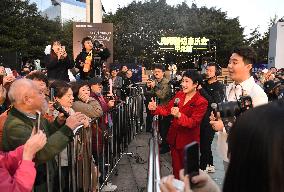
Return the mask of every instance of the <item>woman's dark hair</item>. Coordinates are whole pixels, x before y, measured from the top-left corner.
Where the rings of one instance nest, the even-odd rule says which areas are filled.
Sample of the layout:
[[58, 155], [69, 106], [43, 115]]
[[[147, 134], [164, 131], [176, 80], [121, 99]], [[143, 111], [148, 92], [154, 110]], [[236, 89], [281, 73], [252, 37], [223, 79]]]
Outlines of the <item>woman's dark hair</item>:
[[81, 81], [79, 82], [75, 82], [71, 84], [72, 89], [74, 98], [74, 100], [79, 100], [78, 96], [79, 94], [79, 90], [80, 88], [85, 86], [89, 86], [88, 82], [86, 81]]
[[55, 82], [51, 83], [50, 88], [53, 88], [54, 90], [54, 97], [62, 98], [67, 92], [69, 89], [70, 87], [71, 89], [71, 84], [70, 86], [67, 82], [61, 81], [53, 81]]
[[85, 37], [83, 38], [81, 44], [82, 42], [82, 49], [85, 50], [84, 43], [87, 41], [89, 41], [93, 42], [91, 38], [89, 37]]
[[253, 191], [262, 192], [284, 192], [284, 129], [283, 125], [284, 119], [284, 100], [282, 99], [269, 104], [252, 109], [246, 112], [239, 117], [232, 128], [228, 138], [228, 152], [230, 159], [230, 163], [226, 175], [223, 188], [223, 192], [249, 192]]
[[194, 85], [195, 83], [200, 84], [202, 80], [202, 78], [200, 74], [195, 70], [188, 70], [183, 73], [183, 77], [187, 77], [191, 79], [193, 81]]

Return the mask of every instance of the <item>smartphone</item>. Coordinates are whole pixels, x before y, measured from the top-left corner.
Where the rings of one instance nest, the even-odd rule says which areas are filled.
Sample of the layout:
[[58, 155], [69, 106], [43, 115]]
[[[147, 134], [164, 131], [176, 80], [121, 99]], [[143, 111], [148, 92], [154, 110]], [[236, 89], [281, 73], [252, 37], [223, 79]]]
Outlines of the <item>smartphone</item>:
[[50, 101], [53, 102], [54, 102], [54, 88], [50, 88]]
[[4, 75], [0, 74], [0, 85], [3, 85], [3, 81]]
[[[174, 178], [172, 184], [177, 191], [180, 192], [184, 191], [184, 186], [185, 186], [183, 181], [179, 180]], [[166, 182], [166, 179], [168, 178], [165, 177], [163, 178], [159, 181], [159, 183]]]
[[37, 111], [36, 114], [35, 127], [34, 125], [35, 129], [35, 134], [38, 133], [39, 129], [40, 131], [40, 122], [41, 112]]
[[[197, 175], [199, 175], [199, 144], [195, 141], [185, 146], [184, 151], [184, 173], [185, 175], [189, 175], [190, 177], [191, 178]], [[191, 185], [192, 187], [192, 182]]]

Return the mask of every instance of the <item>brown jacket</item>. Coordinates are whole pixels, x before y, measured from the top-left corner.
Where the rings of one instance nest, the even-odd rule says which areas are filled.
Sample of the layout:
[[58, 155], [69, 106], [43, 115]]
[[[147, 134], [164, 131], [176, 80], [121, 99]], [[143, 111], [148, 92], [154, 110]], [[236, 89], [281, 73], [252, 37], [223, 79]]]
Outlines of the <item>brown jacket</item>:
[[90, 101], [87, 102], [89, 103], [85, 103], [79, 100], [75, 101], [72, 108], [73, 108], [75, 112], [80, 112], [84, 114], [90, 118], [94, 118], [101, 117], [103, 115], [103, 111], [101, 107], [101, 106], [98, 101], [92, 98], [91, 97]]

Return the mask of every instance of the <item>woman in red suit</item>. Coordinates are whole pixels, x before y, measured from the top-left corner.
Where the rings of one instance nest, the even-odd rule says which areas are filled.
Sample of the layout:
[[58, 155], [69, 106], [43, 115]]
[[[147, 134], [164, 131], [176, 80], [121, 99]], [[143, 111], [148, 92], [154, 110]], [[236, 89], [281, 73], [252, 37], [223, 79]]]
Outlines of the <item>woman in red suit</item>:
[[[181, 85], [182, 85], [182, 91], [176, 93], [173, 99], [166, 105], [161, 106], [157, 106], [155, 101], [150, 102], [148, 106], [149, 110], [152, 110], [154, 115], [158, 115], [167, 116], [171, 114], [174, 117], [171, 123], [167, 137], [167, 140], [170, 146], [172, 161], [173, 171], [175, 178], [179, 178], [179, 170], [184, 167], [184, 147], [188, 144], [194, 141], [200, 142], [200, 124], [207, 109], [208, 103], [206, 99], [201, 96], [197, 89], [201, 80], [200, 76], [197, 71], [189, 70], [184, 73]], [[175, 105], [176, 102], [177, 108]]]

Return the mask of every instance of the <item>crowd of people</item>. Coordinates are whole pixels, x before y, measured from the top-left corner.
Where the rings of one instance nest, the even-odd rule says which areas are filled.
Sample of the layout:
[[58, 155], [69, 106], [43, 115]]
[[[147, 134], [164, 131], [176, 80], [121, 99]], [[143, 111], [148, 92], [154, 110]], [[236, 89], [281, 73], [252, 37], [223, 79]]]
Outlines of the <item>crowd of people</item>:
[[[283, 178], [283, 158], [281, 157], [283, 153], [283, 138], [283, 130], [281, 127], [284, 120], [283, 105], [283, 69], [278, 70], [274, 68], [253, 75], [259, 77], [260, 74], [267, 78], [261, 82], [252, 76], [252, 69], [255, 62], [255, 54], [252, 48], [243, 47], [245, 48], [237, 48], [233, 51], [228, 64], [229, 76], [234, 82], [228, 85], [221, 86], [217, 84], [215, 85], [218, 74], [216, 65], [207, 64], [206, 73], [207, 79], [206, 84], [198, 83], [202, 86], [195, 85], [195, 90], [199, 89], [202, 96], [206, 99], [208, 103], [217, 103], [222, 101], [217, 108], [219, 112], [210, 105], [207, 107], [209, 115], [205, 115], [201, 124], [200, 120], [196, 125], [200, 131], [200, 170], [198, 175], [191, 178], [187, 175], [177, 173], [184, 168], [184, 161], [181, 168], [176, 169], [175, 153], [171, 153], [173, 161], [173, 168], [174, 176], [171, 175], [161, 179], [160, 187], [163, 192], [173, 192], [178, 191], [174, 184], [173, 178], [184, 180], [184, 189], [181, 191], [221, 191], [220, 189], [207, 173], [211, 173], [215, 171], [211, 149], [212, 139], [212, 130], [218, 133], [217, 149], [223, 160], [225, 175], [224, 183], [222, 191], [279, 191], [284, 191], [282, 182]], [[173, 106], [171, 102], [166, 106], [158, 106], [153, 102], [149, 104], [149, 109], [153, 110], [155, 114], [161, 114], [161, 109], [169, 111], [174, 115], [174, 120], [171, 128], [180, 134], [195, 128], [195, 126], [188, 126], [181, 121], [186, 115], [188, 119], [186, 123], [192, 122], [196, 119], [196, 115], [189, 114], [183, 111], [181, 106]], [[183, 94], [187, 92], [187, 72], [185, 72], [182, 81], [182, 88]], [[167, 137], [176, 137], [175, 141], [179, 142], [181, 140], [177, 133]], [[179, 145], [170, 143], [171, 148], [174, 149]], [[191, 142], [188, 136], [186, 141], [183, 146]], [[213, 79], [211, 78], [212, 71], [215, 74]], [[181, 99], [184, 106], [187, 102]], [[191, 78], [191, 82], [195, 83], [195, 79]], [[185, 157], [183, 153], [180, 158]], [[268, 104], [269, 101], [273, 103]]]
[[[121, 71], [118, 65], [107, 69], [103, 61], [109, 56], [109, 51], [100, 44], [94, 46], [92, 41], [88, 36], [82, 40], [83, 49], [74, 62], [68, 55], [65, 49], [58, 40], [52, 42], [50, 52], [46, 54], [45, 61], [46, 71], [28, 71], [26, 70], [10, 72], [9, 68], [0, 67], [1, 84], [0, 91], [0, 103], [1, 107], [0, 124], [1, 176], [0, 188], [4, 191], [31, 191], [32, 187], [34, 191], [58, 190], [58, 179], [57, 166], [61, 165], [61, 185], [62, 191], [70, 191], [70, 172], [69, 168], [71, 163], [67, 146], [78, 139], [75, 132], [78, 127], [82, 125], [87, 129], [92, 128], [92, 150], [93, 156], [96, 162], [96, 166], [100, 166], [100, 172], [105, 168], [97, 157], [97, 153], [102, 153], [102, 137], [109, 128], [109, 124], [112, 120], [110, 115], [105, 115], [120, 101], [125, 99], [130, 91], [129, 88], [134, 84], [132, 80], [132, 71], [125, 66], [121, 66]], [[78, 67], [79, 77], [76, 81], [70, 82], [68, 71], [76, 66]], [[108, 183], [105, 190], [110, 191], [115, 190], [116, 186]], [[99, 118], [99, 123], [97, 127], [90, 123], [95, 118]], [[2, 177], [9, 174], [9, 178], [2, 183]], [[85, 70], [85, 65], [89, 65], [88, 70]], [[58, 110], [55, 106], [55, 103], [60, 106]], [[102, 184], [102, 176], [98, 181]], [[99, 171], [95, 174], [102, 175]], [[32, 130], [37, 129], [36, 133]], [[7, 163], [3, 162], [7, 159]], [[32, 143], [34, 146], [30, 147]]]
[[[176, 191], [172, 182], [174, 177], [183, 180], [185, 184], [185, 191], [221, 191], [208, 174], [216, 171], [213, 163], [212, 144], [215, 133], [218, 133], [217, 147], [222, 157], [226, 174], [223, 191], [284, 191], [283, 180], [283, 139], [284, 134], [281, 124], [284, 120], [283, 101], [283, 70], [273, 68], [267, 71], [257, 72], [252, 75], [252, 69], [255, 62], [255, 52], [250, 48], [245, 47], [235, 49], [229, 59], [228, 68], [233, 84], [225, 85], [216, 78], [221, 74], [221, 68], [215, 62], [209, 62], [202, 78], [198, 70], [188, 70], [182, 73], [179, 91], [174, 89], [170, 80], [165, 77], [165, 66], [158, 64], [154, 65], [153, 78], [148, 79], [145, 85], [145, 104], [147, 108], [146, 131], [151, 132], [151, 122], [153, 115], [159, 115], [159, 129], [162, 140], [160, 147], [160, 154], [170, 152], [172, 158], [173, 176], [169, 176], [161, 180], [161, 191]], [[0, 88], [0, 103], [1, 107], [0, 124], [0, 190], [5, 191], [36, 191], [58, 190], [58, 184], [57, 165], [61, 166], [62, 191], [70, 191], [69, 178], [69, 171], [70, 160], [67, 145], [77, 139], [75, 132], [77, 127], [92, 128], [92, 153], [94, 157], [102, 151], [102, 141], [97, 140], [109, 127], [111, 116], [105, 114], [114, 107], [117, 101], [124, 101], [130, 92], [128, 88], [134, 85], [132, 78], [132, 72], [126, 65], [118, 66], [107, 67], [104, 62], [109, 56], [109, 50], [98, 42], [93, 42], [91, 38], [87, 37], [82, 40], [82, 51], [74, 61], [67, 55], [64, 46], [57, 40], [52, 42], [50, 51], [45, 58], [47, 73], [39, 71], [33, 71], [17, 74], [8, 72], [4, 67], [0, 66], [1, 83]], [[194, 141], [198, 141], [200, 148], [200, 175], [190, 178], [179, 173], [184, 167], [184, 147]], [[224, 110], [213, 114], [214, 108], [212, 104], [222, 103], [235, 102], [242, 111], [240, 115], [232, 113], [230, 117], [224, 116]], [[249, 96], [253, 109], [243, 110], [242, 101], [243, 96]], [[77, 81], [70, 82], [68, 71], [75, 67], [78, 74]], [[90, 127], [90, 121], [95, 118], [99, 118], [99, 127]], [[99, 159], [94, 159], [99, 170], [105, 169]], [[110, 192], [117, 188], [113, 185], [108, 185]], [[55, 107], [54, 103], [60, 104], [63, 111]], [[189, 179], [194, 183], [194, 187], [189, 188]], [[101, 176], [99, 182], [103, 182]], [[58, 154], [60, 158], [56, 160]], [[267, 105], [269, 101], [273, 102]]]

